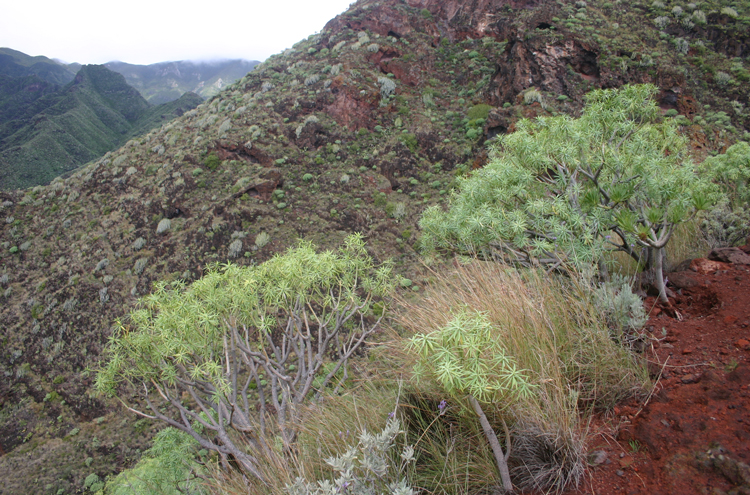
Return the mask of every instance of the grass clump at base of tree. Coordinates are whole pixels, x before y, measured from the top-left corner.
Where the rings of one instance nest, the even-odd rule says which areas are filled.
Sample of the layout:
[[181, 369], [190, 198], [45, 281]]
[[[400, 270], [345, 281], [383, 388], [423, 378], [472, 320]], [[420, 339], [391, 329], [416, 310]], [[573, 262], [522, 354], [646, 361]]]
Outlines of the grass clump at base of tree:
[[[515, 391], [505, 389], [495, 401], [482, 403], [489, 418], [494, 418], [493, 429], [502, 433], [504, 421], [510, 429], [511, 444], [509, 461], [512, 483], [524, 489], [558, 490], [577, 484], [585, 470], [585, 419], [594, 409], [610, 407], [623, 398], [640, 395], [650, 387], [645, 365], [626, 348], [616, 343], [602, 316], [589, 287], [574, 280], [549, 278], [537, 271], [519, 271], [493, 263], [475, 261], [457, 267], [453, 273], [441, 275], [421, 300], [414, 302], [404, 302], [399, 312], [399, 321], [406, 329], [428, 335], [446, 327], [458, 312], [481, 313], [489, 324], [490, 340], [500, 343], [506, 356], [512, 359], [535, 392], [510, 398], [501, 396]], [[471, 416], [469, 404], [458, 396], [453, 397], [462, 413]], [[427, 388], [447, 394], [437, 380]], [[494, 465], [490, 456], [485, 462]]]
[[[501, 486], [495, 456], [466, 394], [452, 392], [427, 372], [415, 380], [413, 369], [420, 359], [411, 343], [415, 335], [435, 335], [455, 320], [456, 313], [481, 314], [490, 337], [524, 375], [534, 393], [513, 395], [512, 388], [480, 401], [488, 421], [505, 449], [510, 440], [509, 473], [515, 488], [557, 491], [576, 486], [586, 473], [586, 426], [593, 411], [610, 407], [623, 398], [645, 395], [651, 386], [642, 360], [614, 340], [589, 288], [572, 280], [549, 278], [537, 271], [520, 271], [493, 263], [476, 261], [439, 274], [423, 294], [399, 301], [394, 330], [386, 342], [371, 346], [367, 355], [352, 364], [352, 383], [338, 395], [328, 395], [302, 406], [294, 450], [284, 453], [278, 448], [260, 462], [267, 485], [255, 478], [248, 482], [237, 474], [216, 471], [212, 493], [286, 494], [293, 484], [298, 493], [329, 493], [308, 490], [317, 480], [333, 482], [340, 474], [333, 467], [336, 456], [344, 456], [359, 444], [362, 432], [381, 433], [391, 417], [400, 420], [401, 433], [394, 438], [383, 477], [390, 483], [404, 482], [414, 493], [459, 494], [483, 493]], [[402, 455], [413, 447], [414, 462], [404, 466]]]

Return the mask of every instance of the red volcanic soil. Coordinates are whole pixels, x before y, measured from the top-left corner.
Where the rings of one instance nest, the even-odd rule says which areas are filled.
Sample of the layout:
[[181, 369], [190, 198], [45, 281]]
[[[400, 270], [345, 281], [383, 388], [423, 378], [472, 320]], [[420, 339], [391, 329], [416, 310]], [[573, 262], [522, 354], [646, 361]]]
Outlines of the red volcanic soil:
[[750, 265], [739, 263], [714, 263], [695, 259], [690, 269], [670, 276], [675, 297], [670, 301], [679, 314], [654, 305], [653, 297], [645, 302], [651, 315], [646, 327], [649, 366], [656, 385], [649, 398], [622, 404], [606, 417], [598, 418], [592, 426], [589, 443], [590, 477], [574, 494], [585, 494], [750, 495], [750, 329]]

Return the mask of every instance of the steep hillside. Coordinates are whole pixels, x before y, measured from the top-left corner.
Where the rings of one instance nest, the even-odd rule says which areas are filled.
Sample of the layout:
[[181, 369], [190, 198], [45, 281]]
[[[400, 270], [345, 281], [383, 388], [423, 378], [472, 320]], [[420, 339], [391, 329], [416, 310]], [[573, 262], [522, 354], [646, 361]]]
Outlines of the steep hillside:
[[186, 92], [194, 92], [204, 98], [209, 98], [220, 92], [222, 88], [231, 84], [245, 75], [260, 62], [243, 60], [218, 60], [205, 62], [190, 61], [166, 62], [148, 65], [137, 65], [120, 62], [111, 62], [104, 65], [108, 68], [123, 75], [129, 85], [134, 86], [151, 104], [160, 104], [175, 100]]
[[65, 85], [73, 80], [77, 71], [74, 67], [65, 65], [43, 56], [37, 56], [33, 57], [9, 48], [0, 48], [0, 75], [12, 77], [25, 77], [34, 75], [47, 82], [58, 85]]
[[28, 187], [48, 183], [54, 178], [104, 154], [122, 144], [130, 137], [162, 123], [161, 115], [173, 117], [197, 105], [202, 100], [193, 94], [172, 105], [154, 108], [134, 89], [127, 84], [122, 76], [101, 66], [89, 65], [81, 68], [74, 80], [61, 89], [39, 80], [37, 76], [0, 80], [2, 99], [0, 103], [5, 110], [0, 121], [0, 188]]
[[35, 75], [30, 75], [19, 77], [0, 75], [0, 111], [2, 116], [1, 123], [2, 127], [0, 139], [12, 134], [13, 126], [5, 126], [5, 124], [14, 121], [19, 123], [40, 111], [47, 106], [46, 100], [42, 98], [58, 91], [60, 87], [56, 84], [44, 80]]
[[[0, 397], [0, 469], [1, 493], [76, 491], [91, 472], [103, 477], [133, 463], [156, 427], [91, 394], [91, 374], [115, 318], [123, 316], [156, 280], [196, 279], [209, 262], [259, 263], [303, 237], [331, 247], [351, 231], [363, 232], [374, 257], [394, 259], [398, 272], [414, 280], [414, 291], [424, 282], [416, 274], [417, 219], [426, 206], [442, 202], [459, 176], [484, 165], [484, 142], [512, 130], [519, 118], [562, 113], [577, 114], [588, 89], [651, 81], [661, 87], [660, 102], [666, 118], [678, 118], [698, 157], [721, 151], [732, 142], [749, 137], [748, 102], [749, 2], [702, 2], [700, 8], [669, 2], [568, 2], [439, 0], [359, 1], [316, 34], [266, 61], [207, 102], [62, 179], [29, 190], [0, 192], [3, 222], [0, 227], [0, 331], [2, 335]], [[126, 132], [126, 120], [99, 108]], [[52, 116], [34, 125], [53, 125]]]

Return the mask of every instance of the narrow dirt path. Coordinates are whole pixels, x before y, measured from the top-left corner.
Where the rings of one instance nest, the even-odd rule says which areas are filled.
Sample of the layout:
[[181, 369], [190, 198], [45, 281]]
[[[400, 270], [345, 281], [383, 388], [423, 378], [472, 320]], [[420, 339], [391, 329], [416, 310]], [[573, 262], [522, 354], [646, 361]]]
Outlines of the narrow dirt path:
[[[646, 327], [650, 339], [646, 353], [652, 375], [658, 383], [649, 399], [622, 404], [606, 417], [598, 418], [591, 426], [590, 449], [591, 475], [584, 486], [574, 493], [598, 494], [729, 495], [750, 495], [750, 329], [750, 265], [739, 263], [719, 263], [695, 259], [691, 267], [670, 275], [670, 286], [675, 293], [672, 302], [680, 316], [654, 305], [653, 297], [644, 302], [651, 315]], [[750, 261], [749, 257], [738, 261]]]

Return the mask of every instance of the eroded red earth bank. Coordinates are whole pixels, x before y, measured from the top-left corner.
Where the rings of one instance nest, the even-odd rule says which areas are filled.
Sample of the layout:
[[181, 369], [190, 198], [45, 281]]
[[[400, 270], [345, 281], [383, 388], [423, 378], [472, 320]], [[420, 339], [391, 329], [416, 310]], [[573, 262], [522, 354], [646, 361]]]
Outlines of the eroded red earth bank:
[[649, 399], [623, 403], [605, 417], [597, 419], [591, 428], [590, 447], [591, 476], [576, 493], [615, 494], [690, 494], [731, 495], [750, 494], [750, 337], [750, 257], [737, 249], [727, 264], [698, 260], [682, 266], [683, 270], [669, 275], [674, 297], [670, 301], [677, 313], [654, 304], [653, 297], [645, 301], [651, 316], [646, 327], [649, 336], [646, 353], [652, 375], [658, 383]]

